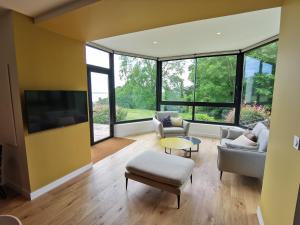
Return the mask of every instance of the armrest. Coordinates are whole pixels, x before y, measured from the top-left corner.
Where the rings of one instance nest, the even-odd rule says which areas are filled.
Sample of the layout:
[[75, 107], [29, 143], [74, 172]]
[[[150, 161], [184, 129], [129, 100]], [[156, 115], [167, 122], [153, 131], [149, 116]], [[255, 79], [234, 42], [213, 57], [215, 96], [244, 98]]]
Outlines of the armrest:
[[183, 120], [183, 128], [185, 132], [185, 135], [188, 136], [188, 134], [190, 126], [190, 122]]
[[266, 154], [265, 152], [261, 152], [250, 150], [242, 149], [244, 150], [234, 149], [230, 149], [223, 146], [218, 145], [218, 167], [220, 171], [224, 171], [233, 172], [239, 174], [253, 177], [262, 178], [263, 176], [265, 162]]
[[161, 136], [159, 137], [164, 137], [164, 135], [163, 126], [161, 122], [155, 118], [153, 118], [153, 121], [154, 129], [156, 132], [157, 133]]
[[245, 131], [245, 129], [238, 127], [220, 127], [220, 137], [222, 138], [226, 138], [228, 134], [229, 130], [234, 130], [235, 132], [236, 135], [237, 133], [237, 136], [242, 135]]

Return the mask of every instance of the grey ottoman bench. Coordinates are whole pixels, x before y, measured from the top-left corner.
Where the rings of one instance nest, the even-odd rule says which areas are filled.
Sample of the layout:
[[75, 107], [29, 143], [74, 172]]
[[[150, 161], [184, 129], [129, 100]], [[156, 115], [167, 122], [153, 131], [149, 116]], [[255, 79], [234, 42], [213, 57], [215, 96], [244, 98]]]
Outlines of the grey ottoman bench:
[[190, 159], [185, 158], [173, 155], [169, 155], [152, 151], [146, 151], [137, 156], [129, 161], [126, 166], [126, 170], [125, 174], [126, 180], [126, 191], [128, 184], [128, 178], [169, 192], [177, 195], [178, 210], [180, 206], [180, 196], [185, 184], [190, 177], [192, 183], [192, 171], [194, 167], [194, 161]]

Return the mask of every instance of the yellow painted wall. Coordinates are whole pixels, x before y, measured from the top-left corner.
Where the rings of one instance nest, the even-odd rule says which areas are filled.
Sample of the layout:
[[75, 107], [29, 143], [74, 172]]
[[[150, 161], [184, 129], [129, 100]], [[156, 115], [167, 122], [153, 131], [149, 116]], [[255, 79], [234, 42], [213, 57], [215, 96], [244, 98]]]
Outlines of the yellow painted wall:
[[285, 0], [283, 5], [278, 57], [273, 104], [272, 120], [271, 124], [270, 141], [266, 163], [261, 200], [261, 206], [264, 219], [265, 225], [292, 225], [293, 223], [296, 202], [300, 180], [300, 152], [294, 151], [292, 147], [293, 135], [300, 135], [300, 107], [299, 103], [300, 91], [300, 28], [299, 24], [300, 20], [300, 0]]
[[79, 40], [90, 41], [102, 38], [114, 36], [158, 27], [193, 21], [198, 20], [223, 16], [269, 8], [281, 6], [283, 0], [102, 0], [95, 3], [61, 15], [43, 21], [37, 24], [43, 27], [53, 31]]
[[[81, 42], [50, 32], [33, 24], [31, 19], [20, 14], [13, 13], [13, 21], [18, 73], [21, 93], [27, 89], [38, 90], [87, 90], [87, 80], [84, 48], [85, 44]], [[48, 130], [36, 133], [29, 134], [25, 130], [25, 140], [28, 164], [31, 192], [77, 169], [90, 163], [89, 123], [87, 122], [62, 128]]]

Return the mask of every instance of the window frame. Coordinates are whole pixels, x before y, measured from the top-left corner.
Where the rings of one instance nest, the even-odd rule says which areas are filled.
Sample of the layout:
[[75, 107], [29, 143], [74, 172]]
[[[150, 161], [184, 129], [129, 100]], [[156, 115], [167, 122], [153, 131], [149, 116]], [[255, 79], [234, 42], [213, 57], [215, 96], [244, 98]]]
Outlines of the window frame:
[[[182, 101], [166, 101], [162, 100], [162, 84], [163, 80], [162, 73], [162, 63], [164, 62], [180, 60], [181, 59], [176, 59], [176, 58], [168, 60], [163, 60], [159, 61], [160, 63], [160, 73], [158, 74], [159, 84], [160, 82], [160, 87], [158, 87], [160, 91], [160, 98], [158, 99], [159, 107], [158, 105], [158, 110], [160, 110], [160, 106], [163, 105], [177, 105], [192, 106], [192, 120], [186, 120], [195, 123], [205, 123], [209, 124], [228, 125], [238, 125], [237, 122], [236, 115], [237, 117], [237, 104], [239, 99], [237, 97], [237, 92], [239, 88], [239, 81], [238, 77], [239, 77], [244, 74], [238, 74], [244, 70], [240, 71], [239, 64], [239, 55], [243, 53], [233, 54], [235, 53], [230, 53], [228, 54], [214, 54], [184, 58], [185, 59], [194, 59], [196, 64], [195, 67], [196, 65], [195, 72], [197, 68], [197, 59], [212, 57], [229, 56], [235, 56], [237, 57], [236, 62], [236, 76], [234, 92], [234, 100], [232, 103], [212, 102], [207, 102], [195, 101], [196, 76], [194, 76], [194, 101], [190, 102]], [[195, 107], [198, 107], [196, 106], [211, 107], [223, 107], [234, 108], [235, 110], [235, 121], [232, 123], [213, 122], [209, 121], [203, 121], [195, 120]]]
[[[157, 86], [158, 79], [157, 81], [158, 67], [158, 62], [157, 58], [156, 60], [150, 57], [144, 56], [139, 56], [132, 54], [126, 54], [122, 52], [114, 52], [113, 55], [113, 62], [114, 60], [115, 55], [125, 56], [128, 57], [144, 59], [149, 60], [155, 61], [156, 67], [156, 81], [155, 90], [156, 98], [155, 96], [156, 111], [157, 109], [157, 105], [158, 105], [157, 101], [157, 97], [158, 89], [157, 91], [158, 84]], [[138, 122], [149, 121], [153, 119], [152, 117], [150, 118], [144, 118], [131, 120], [127, 120], [117, 121], [116, 116], [116, 99], [115, 84], [113, 88], [114, 96], [114, 114], [115, 112], [114, 119], [114, 124], [121, 124]], [[115, 81], [114, 67], [112, 68], [113, 72], [113, 78]]]
[[[244, 51], [240, 50], [239, 49], [239, 53], [225, 53], [201, 55], [192, 57], [173, 57], [170, 59], [166, 59], [166, 60], [153, 57], [149, 57], [141, 55], [129, 54], [131, 53], [109, 51], [105, 48], [95, 47], [94, 45], [86, 44], [86, 46], [92, 47], [102, 51], [108, 52], [110, 56], [110, 69], [95, 66], [87, 64], [87, 68], [103, 69], [103, 71], [107, 71], [111, 74], [109, 75], [111, 93], [110, 100], [112, 106], [111, 113], [111, 117], [112, 125], [139, 122], [152, 120], [152, 118], [147, 118], [132, 120], [116, 121], [116, 113], [115, 106], [116, 108], [115, 95], [115, 87], [114, 83], [115, 79], [114, 68], [114, 54], [125, 56], [140, 58], [150, 60], [154, 60], [156, 63], [156, 111], [160, 111], [161, 105], [165, 105], [192, 106], [192, 120], [187, 120], [189, 122], [207, 124], [237, 126], [247, 128], [247, 127], [240, 125], [240, 115], [242, 96], [242, 90], [244, 71], [244, 58], [246, 53], [270, 44], [276, 42], [278, 42], [279, 38], [274, 39], [263, 43], [252, 48], [250, 48]], [[234, 102], [230, 103], [224, 103], [220, 102], [216, 103], [210, 102], [201, 102], [169, 101], [162, 101], [162, 64], [163, 62], [187, 59], [193, 59], [195, 60], [200, 58], [215, 57], [219, 56], [237, 56], [236, 67], [236, 76], [234, 92]], [[212, 107], [226, 107], [235, 109], [235, 117], [233, 123], [214, 122], [206, 121], [199, 121], [195, 120], [195, 106]], [[275, 67], [276, 70], [276, 64]], [[195, 84], [194, 87], [195, 90]]]
[[[242, 107], [241, 106], [242, 100], [244, 75], [245, 60], [244, 60], [247, 53], [252, 51], [263, 47], [279, 41], [279, 38], [275, 38], [274, 40], [268, 41], [256, 46], [252, 48], [250, 48], [245, 51], [241, 51], [242, 57], [242, 61], [240, 64], [242, 65], [241, 70], [242, 70], [241, 75], [240, 88], [239, 93], [240, 103], [238, 106], [238, 112], [236, 111], [235, 119], [237, 120], [238, 118], [238, 121], [236, 121], [236, 126], [238, 126], [245, 129], [249, 129], [250, 128], [241, 124], [240, 123], [240, 112]], [[273, 73], [273, 70], [276, 77], [276, 71], [277, 65], [276, 62], [273, 66], [272, 71]], [[238, 115], [236, 114], [238, 113]]]

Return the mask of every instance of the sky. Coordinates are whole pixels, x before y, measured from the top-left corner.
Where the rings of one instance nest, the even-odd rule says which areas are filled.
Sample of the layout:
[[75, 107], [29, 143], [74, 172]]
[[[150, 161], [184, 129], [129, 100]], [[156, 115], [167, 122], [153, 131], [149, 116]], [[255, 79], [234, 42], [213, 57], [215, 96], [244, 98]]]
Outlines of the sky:
[[[92, 99], [93, 102], [98, 101], [99, 97], [104, 98], [108, 97], [108, 75], [94, 72], [92, 72], [91, 76], [92, 90], [93, 94]], [[96, 49], [91, 47], [86, 46], [86, 63], [92, 65], [98, 66], [106, 68], [109, 68], [109, 53], [102, 51]], [[120, 67], [119, 58], [116, 54], [114, 59], [115, 63], [115, 86], [122, 86], [125, 82], [120, 80], [119, 75], [119, 71]]]

